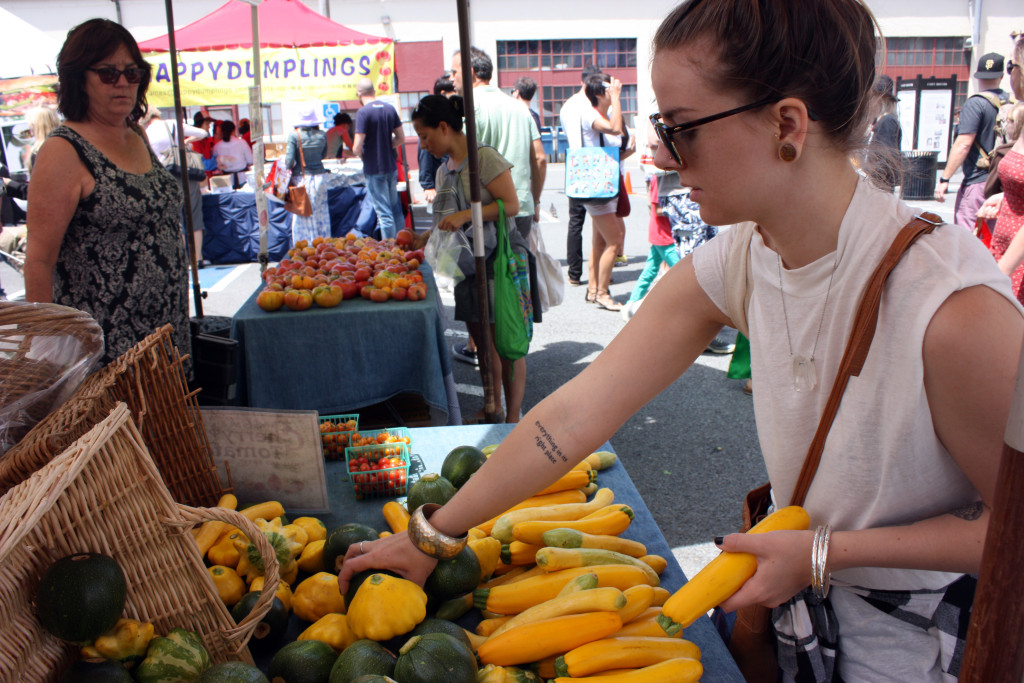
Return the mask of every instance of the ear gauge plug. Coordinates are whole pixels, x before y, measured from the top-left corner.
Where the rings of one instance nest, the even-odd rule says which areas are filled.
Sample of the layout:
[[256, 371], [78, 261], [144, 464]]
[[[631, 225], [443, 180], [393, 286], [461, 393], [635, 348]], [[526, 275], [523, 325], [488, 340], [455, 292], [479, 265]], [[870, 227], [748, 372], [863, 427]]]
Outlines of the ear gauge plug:
[[786, 162], [791, 162], [797, 159], [797, 152], [795, 146], [790, 143], [786, 143], [779, 148], [779, 158]]

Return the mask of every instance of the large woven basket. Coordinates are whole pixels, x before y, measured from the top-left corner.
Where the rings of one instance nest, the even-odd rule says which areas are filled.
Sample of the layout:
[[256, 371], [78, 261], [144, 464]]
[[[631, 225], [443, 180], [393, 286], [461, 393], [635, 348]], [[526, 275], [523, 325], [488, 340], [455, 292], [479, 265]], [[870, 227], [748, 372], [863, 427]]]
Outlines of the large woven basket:
[[15, 302], [0, 302], [0, 453], [8, 446], [18, 442], [30, 428], [66, 399], [82, 380], [103, 348], [102, 330], [94, 319], [82, 311], [58, 305]]
[[0, 681], [54, 681], [77, 656], [77, 647], [54, 637], [44, 630], [35, 616], [33, 602], [40, 577], [53, 561], [74, 552], [100, 552], [115, 558], [127, 576], [128, 594], [125, 617], [152, 622], [160, 635], [178, 626], [199, 633], [214, 662], [235, 660], [253, 662], [245, 644], [273, 601], [273, 592], [265, 591], [249, 616], [236, 626], [219, 596], [189, 529], [201, 521], [217, 519], [238, 527], [257, 544], [264, 561], [268, 585], [278, 584], [278, 563], [266, 537], [244, 515], [222, 508], [196, 509], [174, 503], [124, 404], [118, 404], [109, 416], [58, 457], [0, 498], [0, 645]]
[[22, 481], [57, 455], [106, 416], [118, 400], [127, 404], [150, 452], [175, 500], [190, 506], [213, 506], [230, 487], [230, 473], [227, 487], [222, 486], [211, 453], [195, 392], [189, 392], [182, 364], [182, 358], [172, 340], [173, 327], [166, 324], [102, 370], [89, 377], [66, 403], [43, 420], [16, 445], [0, 458], [0, 494]]

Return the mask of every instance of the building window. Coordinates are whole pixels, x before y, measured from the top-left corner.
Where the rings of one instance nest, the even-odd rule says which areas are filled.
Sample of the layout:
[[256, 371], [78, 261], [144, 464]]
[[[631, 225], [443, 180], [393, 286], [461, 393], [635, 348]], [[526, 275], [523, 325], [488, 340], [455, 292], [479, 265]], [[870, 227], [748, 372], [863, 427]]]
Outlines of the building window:
[[970, 76], [971, 49], [965, 47], [965, 37], [891, 37], [886, 39], [883, 65], [883, 50], [880, 42], [876, 54], [876, 64], [881, 72], [895, 79], [914, 79], [919, 76], [927, 78], [948, 78], [955, 76], [957, 80], [957, 91], [954, 107], [958, 111], [966, 99]]
[[497, 45], [497, 70], [533, 71], [538, 70], [580, 70], [589, 64], [595, 64], [605, 69], [636, 68], [636, 38], [612, 38], [608, 39], [532, 40], [499, 41]]

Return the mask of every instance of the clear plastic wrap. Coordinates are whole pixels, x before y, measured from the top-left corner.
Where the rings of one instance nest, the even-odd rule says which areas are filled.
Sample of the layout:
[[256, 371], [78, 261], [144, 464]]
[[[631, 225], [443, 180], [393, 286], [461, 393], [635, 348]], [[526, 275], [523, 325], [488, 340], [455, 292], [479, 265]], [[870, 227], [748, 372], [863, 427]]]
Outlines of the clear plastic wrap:
[[104, 350], [102, 330], [93, 318], [82, 311], [58, 305], [20, 302], [0, 302], [0, 455], [16, 443], [37, 423], [67, 400], [95, 367]]
[[471, 244], [462, 230], [446, 231], [435, 229], [424, 250], [425, 259], [433, 271], [438, 287], [442, 289], [450, 289], [466, 278], [466, 274], [460, 263], [472, 265], [473, 254]]

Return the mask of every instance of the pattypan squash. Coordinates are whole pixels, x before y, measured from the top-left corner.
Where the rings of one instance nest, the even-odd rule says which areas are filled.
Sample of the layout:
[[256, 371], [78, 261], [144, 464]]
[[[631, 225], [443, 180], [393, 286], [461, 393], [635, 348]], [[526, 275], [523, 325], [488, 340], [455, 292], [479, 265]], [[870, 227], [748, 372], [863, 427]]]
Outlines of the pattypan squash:
[[296, 587], [292, 601], [292, 609], [296, 616], [306, 621], [313, 622], [330, 613], [343, 613], [345, 609], [344, 597], [340, 593], [337, 575], [326, 572], [320, 572], [305, 579]]
[[110, 630], [95, 639], [94, 643], [83, 648], [82, 653], [84, 658], [99, 657], [120, 662], [127, 668], [130, 668], [142, 660], [145, 656], [150, 643], [154, 637], [154, 626], [150, 623], [127, 618], [120, 618]]
[[402, 578], [377, 573], [370, 576], [358, 589], [348, 610], [348, 626], [357, 638], [383, 641], [409, 632], [426, 617], [427, 595], [417, 584]]
[[[274, 549], [279, 565], [279, 575], [288, 582], [288, 576], [295, 576], [297, 572], [296, 559], [301, 552], [303, 546], [297, 538], [297, 533], [302, 530], [296, 527], [289, 528], [281, 524], [280, 517], [268, 522], [263, 519], [256, 519], [255, 524], [264, 534]], [[244, 576], [249, 584], [257, 576], [263, 575], [265, 570], [262, 557], [254, 544], [243, 536], [233, 540], [241, 556], [237, 570], [239, 574]]]
[[343, 651], [357, 639], [347, 624], [346, 614], [333, 613], [324, 615], [298, 636], [297, 640], [316, 640], [326, 643], [339, 652]]

